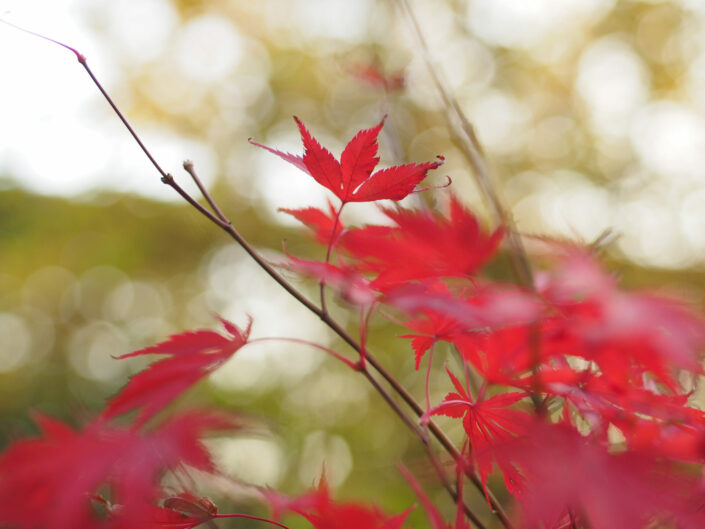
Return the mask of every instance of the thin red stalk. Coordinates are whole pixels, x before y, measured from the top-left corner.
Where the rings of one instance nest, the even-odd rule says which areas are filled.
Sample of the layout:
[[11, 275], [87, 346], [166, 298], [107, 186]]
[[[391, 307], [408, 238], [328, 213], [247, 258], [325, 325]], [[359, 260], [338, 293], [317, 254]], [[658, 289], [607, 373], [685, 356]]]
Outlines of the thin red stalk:
[[[336, 241], [336, 233], [339, 222], [340, 216], [345, 205], [345, 203], [342, 203], [336, 214], [333, 227], [328, 244], [327, 248], [325, 264], [329, 264], [332, 252], [333, 246]], [[326, 303], [325, 298], [325, 281], [323, 278], [320, 283], [320, 293], [321, 309], [323, 313], [327, 313]]]
[[282, 528], [283, 529], [289, 529], [289, 527], [282, 523], [278, 522], [265, 518], [251, 515], [235, 513], [233, 514], [217, 514], [212, 517], [215, 518], [242, 518], [259, 521], [265, 522]]
[[465, 378], [466, 389], [469, 395], [476, 399], [477, 397], [476, 389], [479, 392], [477, 385], [473, 383], [474, 381], [472, 380], [468, 364], [461, 357], [461, 361]]
[[[440, 513], [433, 503], [432, 503], [416, 478], [403, 464], [398, 464], [397, 468], [409, 484], [421, 502], [427, 512], [428, 517], [432, 527], [439, 529], [446, 525]], [[458, 504], [458, 508], [462, 507], [467, 516], [477, 525], [478, 529], [485, 529], [484, 525], [462, 500], [462, 495], [459, 496], [457, 492], [453, 490], [439, 465], [438, 469], [443, 482], [454, 501]]]
[[[346, 331], [325, 312], [317, 307], [278, 273], [271, 265], [264, 260], [227, 220], [219, 218], [202, 206], [175, 182], [172, 175], [164, 171], [154, 158], [88, 66], [85, 57], [73, 48], [62, 43], [19, 27], [0, 19], [3, 22], [22, 31], [57, 44], [73, 52], [101, 93], [161, 176], [162, 182], [171, 187], [190, 204], [213, 223], [220, 227], [230, 235], [262, 269], [286, 291], [304, 306], [319, 317], [325, 324], [360, 354], [362, 348]], [[420, 405], [396, 379], [371, 355], [367, 352], [366, 359], [413, 411], [419, 417], [423, 416], [424, 412]], [[415, 424], [371, 374], [364, 368], [363, 373], [373, 386], [411, 431], [415, 433], [423, 443], [427, 442], [426, 434]], [[466, 474], [477, 489], [486, 492], [495, 513], [507, 529], [512, 529], [513, 526], [501, 505], [489, 490], [485, 489], [480, 480], [474, 472], [466, 470]], [[457, 461], [461, 458], [461, 454], [441, 429], [435, 423], [429, 422], [428, 428], [447, 452]]]
[[306, 345], [323, 351], [342, 362], [355, 371], [361, 371], [361, 365], [348, 359], [339, 353], [331, 349], [316, 343], [302, 339], [283, 337], [266, 337], [252, 340], [247, 342], [248, 345], [260, 342], [273, 341], [281, 341]]

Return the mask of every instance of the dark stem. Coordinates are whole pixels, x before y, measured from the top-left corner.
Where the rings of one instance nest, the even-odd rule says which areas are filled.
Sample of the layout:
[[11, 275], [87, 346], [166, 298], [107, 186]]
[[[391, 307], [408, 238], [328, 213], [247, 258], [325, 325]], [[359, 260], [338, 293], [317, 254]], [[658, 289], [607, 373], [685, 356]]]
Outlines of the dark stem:
[[211, 207], [214, 213], [224, 222], [229, 222], [225, 215], [222, 212], [210, 194], [202, 183], [195, 170], [193, 162], [190, 160], [183, 161], [183, 168], [193, 179], [203, 196]]
[[176, 182], [171, 174], [167, 174], [160, 180], [165, 184], [171, 187], [185, 200], [210, 220], [225, 230], [230, 225], [229, 221], [220, 219], [214, 215], [194, 199]]
[[86, 58], [76, 52], [79, 57], [79, 62], [84, 68], [106, 100], [145, 154], [157, 170], [161, 175], [162, 179], [171, 178], [161, 167], [154, 158], [133, 129], [130, 124], [105, 90], [102, 85], [95, 76], [90, 68], [87, 64]]
[[440, 463], [431, 450], [430, 444], [426, 443], [427, 454], [437, 475], [441, 481], [445, 489], [457, 504], [461, 507], [465, 514], [477, 527], [477, 529], [486, 529], [485, 525], [481, 521], [464, 501], [462, 497], [462, 485], [461, 476], [458, 476], [458, 487], [453, 489]]

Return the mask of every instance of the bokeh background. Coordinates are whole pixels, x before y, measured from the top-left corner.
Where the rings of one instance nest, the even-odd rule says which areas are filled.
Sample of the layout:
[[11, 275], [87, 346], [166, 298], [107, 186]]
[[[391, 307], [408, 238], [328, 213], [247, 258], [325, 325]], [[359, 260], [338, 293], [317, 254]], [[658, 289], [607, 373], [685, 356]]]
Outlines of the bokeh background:
[[[345, 350], [323, 326], [285, 295], [240, 250], [167, 188], [68, 51], [0, 24], [0, 446], [35, 431], [30, 414], [39, 410], [78, 424], [91, 417], [143, 362], [118, 362], [112, 358], [185, 329], [214, 326], [213, 312], [244, 325], [248, 314], [254, 318], [253, 335], [303, 338]], [[410, 2], [445, 82], [475, 126], [490, 163], [497, 188], [522, 233], [559, 236], [590, 243], [608, 228], [614, 235], [604, 257], [627, 284], [674, 289], [702, 304], [705, 250], [705, 4], [699, 1], [563, 0], [418, 0]], [[379, 0], [0, 0], [1, 17], [79, 48], [162, 166], [193, 191], [180, 163], [189, 158], [236, 227], [267, 255], [276, 256], [286, 238], [288, 251], [314, 257], [322, 254], [278, 208], [325, 204], [327, 196], [308, 176], [248, 142], [248, 137], [293, 153], [302, 150], [292, 115], [298, 115], [336, 155], [355, 132], [390, 114], [380, 143], [383, 164], [429, 160], [442, 153], [447, 162], [429, 182], [440, 185], [449, 174], [455, 192], [485, 218], [487, 209], [458, 148], [453, 144], [415, 35], [395, 2]], [[223, 368], [189, 394], [178, 406], [213, 403], [249, 416], [253, 426], [243, 436], [213, 440], [212, 447], [228, 476], [295, 492], [309, 487], [324, 466], [340, 496], [380, 500], [390, 511], [405, 509], [414, 499], [394, 470], [402, 457], [424, 477], [423, 456], [418, 446], [360, 377], [316, 351], [296, 345], [265, 343], [243, 349]], [[382, 320], [372, 322], [373, 348], [397, 376], [415, 391], [421, 390], [408, 343], [393, 338], [401, 329]], [[368, 66], [404, 80], [403, 90], [386, 90], [363, 73]], [[374, 206], [354, 204], [348, 208], [348, 222], [376, 222], [381, 217]], [[238, 503], [234, 487], [210, 483], [205, 491]], [[333, 310], [354, 330], [355, 321], [342, 306]], [[415, 512], [412, 525], [423, 528], [422, 516]], [[315, 287], [302, 281], [301, 288], [315, 296]], [[475, 494], [470, 500], [482, 508], [483, 498]], [[446, 390], [438, 379], [436, 399]]]

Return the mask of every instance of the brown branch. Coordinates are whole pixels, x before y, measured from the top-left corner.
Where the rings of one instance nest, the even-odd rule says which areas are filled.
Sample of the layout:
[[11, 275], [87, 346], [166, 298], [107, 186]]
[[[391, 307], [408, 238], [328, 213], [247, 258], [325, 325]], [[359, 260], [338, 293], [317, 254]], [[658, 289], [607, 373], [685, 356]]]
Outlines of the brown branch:
[[208, 191], [202, 183], [195, 170], [193, 162], [190, 160], [183, 161], [183, 168], [193, 179], [203, 196], [211, 207], [214, 213], [224, 222], [229, 222], [229, 221], [220, 209]]

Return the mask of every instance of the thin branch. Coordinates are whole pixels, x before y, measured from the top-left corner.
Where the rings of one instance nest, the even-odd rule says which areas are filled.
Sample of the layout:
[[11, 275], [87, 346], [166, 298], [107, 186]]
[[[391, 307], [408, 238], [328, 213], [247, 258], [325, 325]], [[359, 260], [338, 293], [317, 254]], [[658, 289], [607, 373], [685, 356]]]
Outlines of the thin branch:
[[193, 162], [190, 160], [183, 161], [183, 168], [193, 179], [203, 196], [211, 207], [213, 211], [219, 218], [225, 222], [229, 222], [227, 218], [220, 209], [210, 194], [202, 183], [195, 170]]
[[185, 191], [174, 179], [172, 175], [168, 173], [160, 180], [165, 184], [171, 187], [185, 200], [210, 220], [214, 223], [227, 231], [227, 227], [230, 225], [229, 221], [220, 219], [206, 209]]
[[162, 179], [171, 178], [171, 176], [163, 170], [135, 132], [125, 117], [118, 108], [93, 73], [87, 64], [85, 57], [81, 56], [79, 61], [112, 108], [116, 114], [133, 137], [148, 158], [157, 170], [162, 175]]
[[461, 506], [465, 514], [477, 527], [477, 529], [486, 529], [486, 527], [465, 502], [462, 497], [462, 487], [460, 478], [459, 476], [458, 482], [461, 486], [453, 489], [440, 463], [433, 453], [429, 444], [426, 444], [427, 454], [435, 471], [444, 487], [449, 494], [458, 505], [459, 507]]
[[0, 18], [1, 22], [20, 31], [58, 45], [74, 53], [78, 61], [84, 68], [105, 99], [110, 105], [114, 111], [148, 158], [161, 175], [163, 180], [172, 178], [160, 166], [143, 143], [119, 109], [88, 66], [86, 57], [76, 49], [59, 41], [19, 26]]

